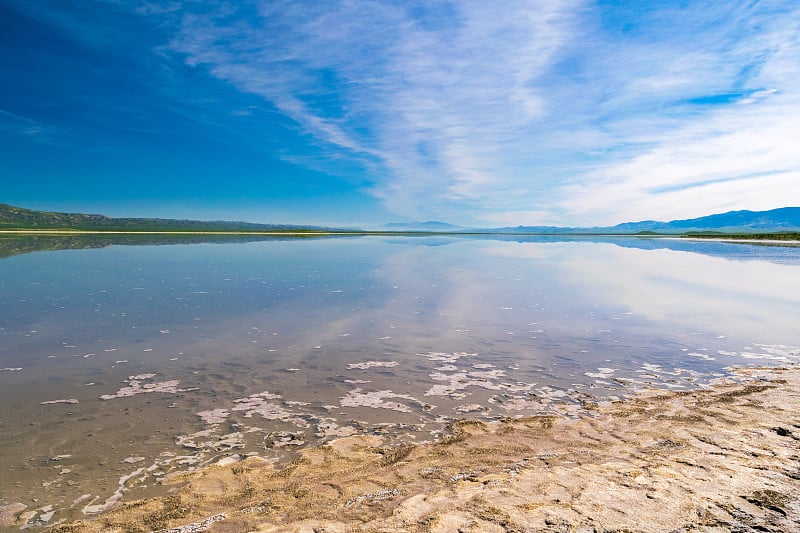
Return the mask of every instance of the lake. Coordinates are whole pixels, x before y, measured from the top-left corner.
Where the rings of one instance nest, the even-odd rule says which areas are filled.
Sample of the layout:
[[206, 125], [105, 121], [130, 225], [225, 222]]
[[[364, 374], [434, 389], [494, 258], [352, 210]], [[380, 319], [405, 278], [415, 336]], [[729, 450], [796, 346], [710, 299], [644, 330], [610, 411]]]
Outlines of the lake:
[[357, 433], [378, 433], [398, 442], [424, 442], [441, 436], [450, 422], [460, 418], [494, 419], [550, 413], [571, 417], [598, 402], [619, 400], [643, 388], [686, 390], [733, 379], [732, 366], [793, 366], [800, 361], [800, 247], [646, 238], [373, 236], [338, 238], [219, 238], [203, 243], [201, 238], [0, 237], [0, 506], [20, 501], [34, 510], [29, 523], [35, 526], [103, 511], [119, 501], [160, 493], [163, 478], [238, 454], [256, 454], [285, 463], [298, 448]]

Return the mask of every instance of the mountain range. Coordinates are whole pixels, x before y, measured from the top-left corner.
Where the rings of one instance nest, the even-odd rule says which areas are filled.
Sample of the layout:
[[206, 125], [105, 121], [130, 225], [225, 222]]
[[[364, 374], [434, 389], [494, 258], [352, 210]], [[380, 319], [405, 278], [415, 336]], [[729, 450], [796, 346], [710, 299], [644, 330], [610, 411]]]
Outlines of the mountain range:
[[463, 227], [443, 222], [435, 221], [426, 221], [424, 222], [396, 222], [384, 224], [381, 228], [382, 229], [390, 231], [415, 231], [438, 232], [461, 231], [468, 229]]
[[[766, 211], [733, 211], [690, 219], [674, 220], [666, 222], [650, 220], [635, 222], [626, 222], [614, 226], [598, 227], [521, 226], [494, 228], [468, 228], [437, 221], [415, 222], [393, 222], [380, 227], [380, 231], [399, 232], [534, 234], [682, 234], [695, 232], [744, 233], [800, 232], [800, 207], [784, 207]], [[246, 222], [182, 220], [155, 218], [114, 218], [96, 214], [67, 213], [36, 211], [0, 203], [0, 229], [66, 229], [108, 231], [154, 231], [245, 232], [360, 231], [314, 226], [252, 223]]]
[[468, 228], [435, 221], [386, 224], [383, 228], [406, 231], [431, 231], [495, 233], [540, 234], [635, 234], [643, 233], [678, 234], [696, 232], [745, 233], [787, 232], [800, 232], [800, 207], [784, 207], [766, 211], [739, 210], [690, 219], [673, 220], [667, 222], [651, 220], [622, 223], [614, 226], [594, 227], [522, 226], [491, 228]]

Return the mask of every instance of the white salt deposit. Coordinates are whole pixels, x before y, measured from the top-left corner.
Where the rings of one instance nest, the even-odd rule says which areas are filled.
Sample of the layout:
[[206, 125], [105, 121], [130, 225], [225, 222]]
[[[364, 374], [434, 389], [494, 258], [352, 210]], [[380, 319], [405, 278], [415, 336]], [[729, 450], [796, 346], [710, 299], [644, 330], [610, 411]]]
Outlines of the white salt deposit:
[[691, 352], [687, 353], [687, 355], [692, 357], [696, 357], [705, 360], [710, 361], [714, 361], [717, 359], [716, 358], [707, 354], [696, 352]]
[[386, 399], [401, 399], [408, 400], [415, 403], [422, 404], [419, 400], [407, 395], [397, 394], [389, 390], [369, 392], [362, 392], [362, 389], [356, 388], [340, 399], [340, 405], [343, 407], [366, 407], [386, 409], [402, 412], [411, 412], [412, 410], [408, 405], [394, 401], [386, 401]]
[[492, 404], [496, 405], [501, 408], [508, 411], [536, 410], [537, 411], [542, 410], [546, 407], [542, 400], [525, 396], [503, 394], [501, 395], [494, 396], [487, 401]]
[[336, 437], [345, 437], [357, 434], [358, 430], [351, 426], [339, 426], [335, 418], [321, 418], [317, 424], [316, 436], [325, 438]]
[[399, 365], [399, 363], [394, 361], [387, 362], [375, 361], [366, 361], [368, 362], [355, 363], [351, 363], [347, 365], [347, 369], [366, 369], [379, 367], [390, 368], [395, 367]]
[[[128, 482], [145, 472], [145, 468], [142, 467], [127, 475], [120, 477], [117, 490], [101, 504], [92, 505], [92, 504], [87, 505], [81, 510], [85, 515], [95, 514], [109, 510], [117, 505], [122, 498], [124, 493], [128, 490]], [[93, 503], [99, 498], [96, 498], [91, 502]]]
[[433, 361], [437, 361], [447, 363], [454, 363], [460, 359], [466, 357], [473, 357], [477, 356], [477, 353], [456, 352], [452, 353], [435, 352], [431, 352], [423, 354], [421, 353], [416, 355], [424, 357]]
[[267, 420], [280, 420], [285, 421], [302, 428], [309, 427], [309, 423], [297, 414], [290, 411], [277, 403], [269, 401], [281, 399], [280, 395], [274, 394], [266, 391], [248, 397], [235, 400], [236, 406], [232, 407], [230, 411], [244, 412], [244, 417], [251, 418], [256, 414]]
[[147, 373], [134, 376], [130, 376], [129, 379], [123, 382], [129, 383], [127, 387], [123, 387], [114, 394], [99, 396], [103, 400], [108, 400], [118, 398], [134, 396], [138, 394], [158, 392], [175, 394], [177, 393], [197, 390], [193, 388], [183, 389], [178, 388], [179, 380], [172, 380], [160, 382], [155, 382], [143, 383], [144, 381], [151, 380], [157, 374]]
[[462, 405], [455, 408], [455, 411], [461, 413], [473, 413], [483, 411], [487, 408], [479, 404], [469, 404], [467, 405]]
[[205, 424], [212, 425], [219, 424], [225, 421], [230, 414], [230, 410], [219, 408], [209, 411], [204, 411], [196, 413], [203, 421]]
[[610, 377], [615, 373], [615, 369], [611, 368], [599, 367], [597, 372], [585, 372], [584, 375], [594, 378], [599, 379], [605, 379]]

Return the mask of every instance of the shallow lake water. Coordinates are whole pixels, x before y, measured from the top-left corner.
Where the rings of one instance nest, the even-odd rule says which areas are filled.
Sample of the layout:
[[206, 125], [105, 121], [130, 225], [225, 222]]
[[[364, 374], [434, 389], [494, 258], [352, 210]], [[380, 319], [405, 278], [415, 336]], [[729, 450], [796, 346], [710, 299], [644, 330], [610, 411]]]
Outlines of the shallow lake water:
[[164, 477], [236, 454], [257, 454], [285, 462], [297, 448], [356, 433], [379, 433], [396, 442], [423, 442], [441, 435], [449, 421], [466, 417], [488, 419], [556, 412], [571, 417], [587, 403], [620, 399], [645, 386], [680, 391], [732, 379], [732, 366], [797, 365], [800, 355], [800, 248], [672, 239], [523, 237], [397, 237], [233, 239], [210, 242], [6, 237], [0, 243], [0, 506], [20, 502], [28, 506], [31, 527], [103, 511], [119, 501], [159, 493]]

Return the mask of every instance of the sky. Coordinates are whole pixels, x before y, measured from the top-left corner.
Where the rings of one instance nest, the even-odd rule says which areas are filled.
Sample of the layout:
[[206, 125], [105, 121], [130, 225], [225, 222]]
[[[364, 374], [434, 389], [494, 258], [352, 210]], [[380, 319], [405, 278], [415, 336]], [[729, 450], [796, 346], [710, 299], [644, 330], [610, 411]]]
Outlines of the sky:
[[437, 220], [465, 226], [491, 227], [525, 225], [594, 226], [641, 220], [673, 220], [741, 209], [760, 210], [800, 205], [800, 4], [796, 0], [740, 1], [427, 0], [253, 1], [0, 0], [0, 202], [34, 209], [139, 216], [373, 227], [387, 222]]

